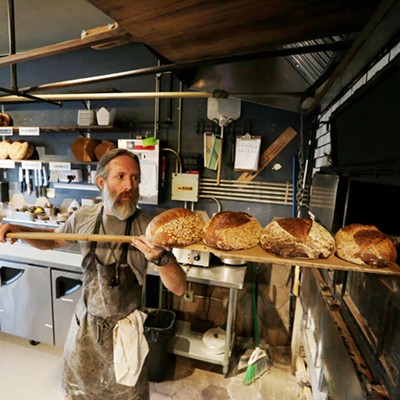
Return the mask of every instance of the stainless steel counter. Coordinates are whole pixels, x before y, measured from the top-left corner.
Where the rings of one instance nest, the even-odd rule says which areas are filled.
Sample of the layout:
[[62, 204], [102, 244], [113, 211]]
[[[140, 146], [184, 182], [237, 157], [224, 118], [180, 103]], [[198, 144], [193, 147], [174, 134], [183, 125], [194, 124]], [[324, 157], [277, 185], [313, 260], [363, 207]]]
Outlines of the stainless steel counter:
[[82, 272], [81, 263], [82, 258], [81, 254], [74, 251], [50, 250], [41, 250], [25, 244], [17, 243], [11, 245], [8, 243], [4, 244], [0, 244], [0, 259], [5, 260], [30, 264], [75, 272]]

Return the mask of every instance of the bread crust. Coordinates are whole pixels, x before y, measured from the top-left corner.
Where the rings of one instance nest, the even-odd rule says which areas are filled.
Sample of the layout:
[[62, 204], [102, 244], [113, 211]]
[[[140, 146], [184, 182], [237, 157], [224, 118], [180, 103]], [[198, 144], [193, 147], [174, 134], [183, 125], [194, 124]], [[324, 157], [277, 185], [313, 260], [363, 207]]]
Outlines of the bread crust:
[[307, 258], [311, 259], [326, 258], [330, 257], [335, 252], [335, 241], [331, 234], [322, 226], [313, 220], [306, 218], [277, 218], [267, 225], [262, 231], [260, 238], [260, 244], [263, 249], [278, 256], [288, 258]]
[[12, 143], [12, 140], [2, 140], [0, 143], [0, 159], [3, 160], [8, 159], [9, 157], [9, 149]]
[[226, 251], [246, 249], [256, 246], [259, 242], [262, 227], [257, 220], [247, 213], [235, 211], [226, 211], [215, 214], [211, 219], [204, 227], [202, 237], [204, 243], [210, 247]]
[[0, 113], [0, 126], [5, 127], [10, 126], [12, 123], [12, 119], [8, 114], [4, 113]]
[[28, 142], [24, 142], [14, 141], [9, 148], [9, 157], [13, 160], [21, 160], [25, 159], [29, 149], [29, 144]]
[[336, 253], [339, 258], [360, 265], [365, 265], [373, 267], [386, 267], [391, 263], [396, 261], [397, 255], [396, 247], [390, 238], [384, 234], [374, 225], [351, 224], [342, 228], [336, 233], [335, 238], [337, 248]]
[[192, 244], [201, 240], [202, 229], [205, 223], [201, 216], [189, 210], [182, 208], [176, 208], [167, 210], [159, 214], [152, 219], [146, 229], [146, 237], [154, 244], [163, 247], [180, 247]]

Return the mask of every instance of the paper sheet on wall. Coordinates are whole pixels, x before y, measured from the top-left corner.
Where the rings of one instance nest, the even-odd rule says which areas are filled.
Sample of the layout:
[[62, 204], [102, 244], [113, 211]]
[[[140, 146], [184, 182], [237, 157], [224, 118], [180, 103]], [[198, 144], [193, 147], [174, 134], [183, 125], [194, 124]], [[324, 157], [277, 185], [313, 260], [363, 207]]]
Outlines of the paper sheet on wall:
[[259, 159], [261, 143], [261, 136], [251, 136], [248, 134], [245, 135], [236, 137], [236, 142], [235, 157], [234, 170], [239, 171], [257, 171]]
[[157, 169], [155, 165], [151, 165], [141, 164], [141, 181], [139, 187], [140, 195], [143, 197], [151, 197], [157, 194], [158, 191], [156, 178], [157, 174]]

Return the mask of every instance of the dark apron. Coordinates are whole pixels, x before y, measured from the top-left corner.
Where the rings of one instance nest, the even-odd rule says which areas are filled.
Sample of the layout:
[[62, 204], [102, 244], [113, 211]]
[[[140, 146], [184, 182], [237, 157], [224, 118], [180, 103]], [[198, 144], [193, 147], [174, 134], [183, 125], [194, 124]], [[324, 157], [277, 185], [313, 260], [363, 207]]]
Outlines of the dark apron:
[[[124, 243], [122, 254], [118, 263], [107, 265], [101, 264], [97, 258], [95, 253], [97, 242], [91, 242], [90, 251], [83, 260], [82, 266], [85, 273], [82, 288], [82, 295], [77, 305], [76, 312], [71, 324], [64, 350], [64, 366], [63, 387], [68, 399], [75, 400], [149, 400], [149, 390], [147, 378], [147, 363], [143, 367], [142, 372], [135, 387], [124, 386], [116, 382], [113, 361], [113, 329], [117, 321], [125, 317], [140, 306], [142, 290], [134, 273], [127, 263], [129, 243]], [[93, 234], [99, 233], [103, 210], [101, 210], [97, 218]], [[133, 216], [128, 219], [126, 224], [125, 235], [130, 235]]]

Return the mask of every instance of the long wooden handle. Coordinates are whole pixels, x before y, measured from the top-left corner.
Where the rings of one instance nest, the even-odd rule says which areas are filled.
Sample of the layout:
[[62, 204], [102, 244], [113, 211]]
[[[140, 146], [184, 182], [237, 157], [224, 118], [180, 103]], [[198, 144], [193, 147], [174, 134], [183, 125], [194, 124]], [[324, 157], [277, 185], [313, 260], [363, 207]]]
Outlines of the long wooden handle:
[[221, 178], [222, 160], [223, 144], [224, 128], [222, 125], [221, 129], [220, 148], [218, 156], [218, 164], [217, 177], [217, 181], [216, 183], [218, 187], [220, 184]]
[[86, 234], [63, 233], [45, 232], [22, 232], [14, 233], [10, 232], [6, 234], [6, 238], [21, 239], [48, 240], [81, 241], [111, 242], [127, 243], [131, 242], [132, 238], [131, 236], [119, 235]]

